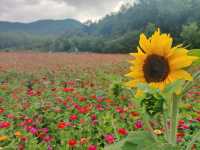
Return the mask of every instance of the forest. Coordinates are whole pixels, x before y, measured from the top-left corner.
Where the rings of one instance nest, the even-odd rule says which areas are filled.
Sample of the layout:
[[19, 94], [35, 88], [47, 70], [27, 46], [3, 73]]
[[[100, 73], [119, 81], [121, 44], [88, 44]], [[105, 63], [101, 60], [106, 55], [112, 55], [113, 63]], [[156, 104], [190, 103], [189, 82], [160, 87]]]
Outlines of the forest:
[[[40, 28], [41, 23], [39, 22], [32, 24], [33, 27], [28, 30], [24, 27], [20, 30], [16, 29], [21, 25], [15, 24], [10, 28], [4, 22], [4, 27], [2, 30], [2, 24], [0, 21], [0, 47], [1, 51], [22, 51], [26, 50], [35, 51], [68, 52], [88, 52], [111, 53], [126, 53], [134, 51], [136, 49], [140, 33], [143, 32], [150, 36], [156, 28], [160, 28], [162, 32], [170, 33], [174, 38], [175, 45], [176, 43], [184, 42], [184, 46], [191, 48], [197, 48], [200, 44], [200, 0], [137, 0], [132, 4], [123, 5], [119, 12], [106, 15], [104, 18], [95, 22], [88, 21], [84, 23], [74, 20], [68, 20], [68, 22], [64, 24], [54, 21], [54, 27], [51, 22], [45, 21], [45, 33], [43, 28]], [[35, 27], [37, 29], [41, 29], [37, 33], [31, 29]]]

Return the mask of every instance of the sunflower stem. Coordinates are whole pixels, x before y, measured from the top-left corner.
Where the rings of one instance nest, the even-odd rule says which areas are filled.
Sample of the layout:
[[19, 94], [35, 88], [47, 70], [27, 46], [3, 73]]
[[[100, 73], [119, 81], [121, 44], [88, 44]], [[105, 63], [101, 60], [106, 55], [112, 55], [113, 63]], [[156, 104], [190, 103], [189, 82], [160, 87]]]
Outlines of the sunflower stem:
[[149, 122], [149, 118], [148, 118], [147, 114], [144, 113], [143, 117], [144, 121], [144, 122], [146, 125], [151, 134], [155, 141], [156, 143], [157, 141], [157, 136], [156, 136], [152, 127]]
[[171, 126], [170, 133], [170, 138], [171, 140], [170, 145], [171, 143], [174, 147], [176, 144], [176, 140], [177, 128], [177, 124], [178, 108], [178, 99], [174, 94], [172, 97], [172, 103], [171, 108], [172, 106], [171, 111], [171, 119], [170, 128]]

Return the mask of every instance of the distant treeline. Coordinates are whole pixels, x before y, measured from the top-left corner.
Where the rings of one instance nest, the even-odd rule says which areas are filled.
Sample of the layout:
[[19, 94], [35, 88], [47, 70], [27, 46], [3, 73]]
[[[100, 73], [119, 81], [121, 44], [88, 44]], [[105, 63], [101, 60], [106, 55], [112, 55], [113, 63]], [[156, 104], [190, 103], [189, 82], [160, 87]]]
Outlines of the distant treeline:
[[43, 34], [42, 36], [38, 34], [23, 32], [0, 32], [0, 49], [9, 50], [24, 50], [22, 49], [49, 51], [84, 52], [93, 52], [116, 53], [124, 53], [131, 52], [136, 49], [140, 33], [143, 32], [149, 35], [157, 29], [158, 26], [162, 32], [170, 33], [174, 38], [174, 43], [182, 43], [190, 48], [200, 48], [200, 0], [138, 0], [133, 3], [122, 6], [120, 12], [108, 15], [96, 23], [88, 21], [87, 23], [79, 25], [77, 29], [71, 29], [67, 31], [63, 31], [63, 34], [54, 36], [49, 34]]

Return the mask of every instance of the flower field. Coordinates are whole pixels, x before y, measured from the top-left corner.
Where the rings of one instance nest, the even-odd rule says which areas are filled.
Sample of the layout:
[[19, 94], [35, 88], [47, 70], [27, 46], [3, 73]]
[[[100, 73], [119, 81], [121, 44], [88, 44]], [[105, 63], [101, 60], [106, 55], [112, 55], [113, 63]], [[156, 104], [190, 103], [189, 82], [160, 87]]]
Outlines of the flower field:
[[[124, 139], [134, 131], [146, 131], [148, 129], [143, 120], [140, 104], [134, 97], [135, 93], [124, 85], [127, 80], [124, 74], [128, 73], [129, 64], [126, 62], [131, 57], [127, 55], [111, 54], [66, 54], [60, 53], [50, 54], [44, 53], [0, 53], [0, 145], [0, 149], [7, 150], [102, 150], [106, 147]], [[178, 131], [176, 136], [178, 145], [185, 148], [192, 139], [200, 129], [200, 88], [199, 83], [198, 79], [180, 103], [180, 113], [177, 126]], [[149, 121], [157, 138], [164, 139], [164, 134], [165, 130], [158, 116]], [[195, 142], [191, 148], [193, 150], [200, 150], [200, 142]], [[199, 70], [198, 68], [193, 68], [189, 71], [194, 72]]]

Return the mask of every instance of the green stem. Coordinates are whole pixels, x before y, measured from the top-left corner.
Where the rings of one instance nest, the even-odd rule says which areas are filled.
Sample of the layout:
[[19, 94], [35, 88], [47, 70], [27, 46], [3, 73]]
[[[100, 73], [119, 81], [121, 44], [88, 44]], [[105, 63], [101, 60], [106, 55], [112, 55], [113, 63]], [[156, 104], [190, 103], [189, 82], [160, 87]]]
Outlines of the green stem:
[[156, 143], [157, 141], [157, 137], [154, 132], [152, 127], [151, 126], [149, 122], [148, 116], [144, 113], [143, 117], [144, 121], [144, 122], [149, 130], [151, 134], [155, 141]]
[[171, 141], [170, 145], [171, 143], [174, 147], [176, 145], [176, 141], [177, 127], [177, 123], [178, 109], [178, 99], [174, 94], [172, 98], [172, 103], [171, 116], [171, 120], [170, 125], [171, 123], [171, 127], [170, 134], [171, 132], [170, 136]]
[[198, 132], [192, 139], [192, 140], [188, 145], [186, 149], [187, 150], [191, 150], [194, 143], [198, 140], [200, 140], [200, 132]]

